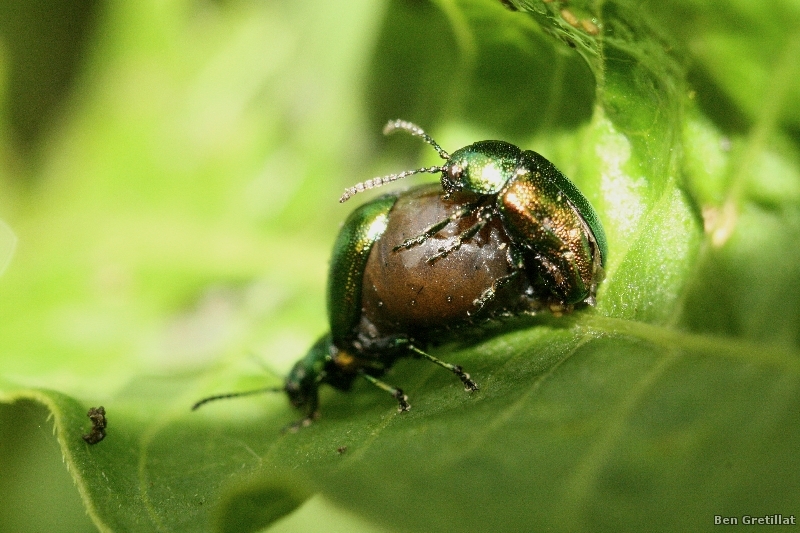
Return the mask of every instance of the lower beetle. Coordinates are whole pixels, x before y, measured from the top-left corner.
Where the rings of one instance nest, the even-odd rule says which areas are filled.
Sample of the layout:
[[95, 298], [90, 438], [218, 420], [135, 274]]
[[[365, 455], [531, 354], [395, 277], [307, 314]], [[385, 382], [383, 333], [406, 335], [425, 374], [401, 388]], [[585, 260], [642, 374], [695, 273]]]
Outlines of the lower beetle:
[[[290, 428], [309, 425], [318, 415], [318, 389], [322, 383], [347, 391], [359, 375], [390, 394], [398, 401], [400, 412], [411, 408], [403, 391], [378, 379], [400, 358], [410, 356], [426, 359], [454, 373], [469, 392], [479, 387], [461, 367], [440, 360], [424, 351], [426, 347], [447, 339], [454, 332], [484, 323], [492, 317], [538, 311], [543, 305], [542, 294], [526, 275], [510, 276], [515, 267], [510, 254], [511, 242], [499, 220], [488, 221], [456, 250], [437, 261], [429, 261], [444, 243], [454, 239], [477, 223], [477, 213], [463, 213], [477, 198], [473, 193], [454, 193], [445, 198], [436, 184], [428, 184], [403, 192], [384, 195], [357, 208], [344, 223], [335, 242], [328, 276], [327, 299], [330, 329], [291, 370], [282, 388], [270, 388], [213, 396], [197, 402], [192, 409], [214, 400], [271, 391], [284, 391], [294, 407], [305, 410], [306, 416]], [[453, 220], [452, 224], [411, 248], [398, 248], [397, 244], [421, 232], [440, 219]]]
[[195, 403], [193, 410], [212, 400], [272, 391], [284, 391], [294, 407], [305, 410], [306, 416], [291, 427], [307, 426], [318, 417], [318, 389], [324, 383], [346, 392], [359, 375], [396, 398], [401, 412], [411, 408], [403, 391], [378, 379], [400, 358], [409, 356], [427, 359], [457, 375], [467, 391], [478, 391], [478, 386], [460, 366], [445, 362], [423, 351], [455, 330], [469, 328], [495, 316], [535, 312], [545, 307], [565, 313], [577, 303], [593, 304], [606, 253], [604, 233], [596, 214], [582, 194], [548, 161], [540, 155], [500, 141], [483, 141], [461, 149], [450, 156], [417, 126], [403, 121], [392, 121], [384, 131], [405, 130], [426, 140], [448, 161], [444, 166], [418, 169], [363, 182], [347, 190], [340, 201], [344, 201], [357, 192], [421, 172], [442, 172], [442, 185], [421, 186], [406, 192], [387, 194], [357, 208], [345, 222], [335, 242], [329, 271], [327, 297], [330, 329], [291, 370], [283, 387], [212, 396]]

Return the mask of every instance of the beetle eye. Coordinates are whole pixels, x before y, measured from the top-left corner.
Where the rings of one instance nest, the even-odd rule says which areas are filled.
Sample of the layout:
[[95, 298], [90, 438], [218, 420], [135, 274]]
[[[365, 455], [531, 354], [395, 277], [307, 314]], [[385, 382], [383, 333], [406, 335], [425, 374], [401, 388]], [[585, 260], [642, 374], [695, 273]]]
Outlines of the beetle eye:
[[447, 168], [447, 181], [451, 188], [455, 189], [456, 185], [460, 185], [460, 181], [463, 174], [463, 168], [459, 165], [452, 165]]

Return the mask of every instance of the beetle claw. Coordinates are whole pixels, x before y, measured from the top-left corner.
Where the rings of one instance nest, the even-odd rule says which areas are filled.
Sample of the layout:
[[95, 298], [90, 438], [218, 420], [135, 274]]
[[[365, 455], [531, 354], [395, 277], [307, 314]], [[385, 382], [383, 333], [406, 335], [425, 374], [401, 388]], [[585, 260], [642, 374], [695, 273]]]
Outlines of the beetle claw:
[[463, 368], [459, 365], [454, 365], [452, 369], [453, 373], [457, 375], [464, 385], [466, 391], [473, 392], [479, 390], [478, 386], [471, 378], [470, 374], [463, 371]]
[[471, 392], [475, 392], [479, 390], [479, 386], [470, 378], [469, 374], [465, 374], [462, 378], [462, 382], [464, 385], [466, 391]]
[[399, 403], [398, 412], [405, 412], [409, 411], [411, 407], [408, 401], [408, 397], [404, 394], [402, 390], [398, 388], [393, 395], [397, 399]]

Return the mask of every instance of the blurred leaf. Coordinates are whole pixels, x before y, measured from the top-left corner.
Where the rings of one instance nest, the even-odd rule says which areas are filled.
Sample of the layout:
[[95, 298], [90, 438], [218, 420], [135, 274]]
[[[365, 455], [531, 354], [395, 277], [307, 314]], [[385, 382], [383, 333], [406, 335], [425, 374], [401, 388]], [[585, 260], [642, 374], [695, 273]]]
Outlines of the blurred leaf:
[[16, 236], [6, 223], [0, 220], [0, 275], [2, 275], [13, 257], [17, 242]]
[[[19, 236], [18, 254], [0, 283], [0, 401], [35, 400], [53, 412], [58, 441], [90, 515], [103, 531], [255, 531], [298, 508], [318, 527], [410, 531], [491, 531], [706, 530], [715, 516], [791, 514], [799, 500], [800, 388], [800, 158], [797, 139], [797, 27], [791, 2], [706, 4], [689, 1], [663, 3], [442, 0], [435, 2], [342, 2], [313, 7], [291, 2], [135, 3], [110, 8], [70, 119], [50, 147], [40, 187], [15, 194], [6, 218]], [[412, 140], [377, 141], [380, 123], [398, 116], [420, 122], [449, 151], [480, 138], [503, 138], [548, 156], [584, 191], [602, 218], [611, 250], [596, 309], [518, 323], [475, 343], [444, 346], [435, 355], [465, 366], [482, 387], [470, 396], [446, 372], [416, 360], [402, 360], [385, 378], [408, 392], [414, 409], [400, 417], [387, 395], [361, 382], [348, 394], [324, 390], [320, 422], [293, 435], [279, 432], [296, 417], [280, 397], [222, 402], [191, 414], [187, 407], [204, 395], [274, 384], [325, 327], [322, 295], [328, 249], [345, 211], [334, 201], [343, 186], [396, 168], [425, 147]], [[88, 407], [103, 404], [109, 416], [108, 436], [94, 447], [84, 443]], [[313, 492], [349, 511], [338, 515], [303, 502]], [[734, 43], [738, 29], [751, 23], [744, 44]]]
[[6, 0], [0, 4], [0, 59], [4, 54], [9, 57], [7, 86], [0, 90], [0, 96], [7, 96], [10, 133], [16, 147], [30, 156], [51, 124], [52, 113], [59, 108], [68, 97], [70, 87], [80, 66], [81, 53], [86, 46], [99, 3], [94, 0], [76, 0], [69, 2], [52, 2], [45, 0]]
[[[646, 2], [644, 6], [654, 19], [654, 26], [664, 33], [674, 36], [681, 44], [682, 52], [691, 57], [691, 69], [689, 73], [705, 111], [720, 125], [737, 128], [744, 126], [743, 121], [755, 122], [764, 116], [770, 106], [775, 106], [779, 122], [797, 134], [800, 127], [800, 86], [797, 82], [799, 65], [796, 60], [800, 38], [800, 3], [788, 1], [774, 1], [756, 5], [746, 0], [727, 0], [711, 3], [694, 0], [685, 0], [681, 2]], [[768, 95], [777, 90], [786, 93], [784, 98], [770, 99]]]
[[[3, 511], [0, 515], [0, 531], [54, 531], [89, 532], [97, 530], [87, 515], [72, 477], [64, 467], [62, 449], [54, 434], [52, 415], [46, 406], [33, 401], [22, 401], [12, 404], [0, 403], [0, 457], [4, 457], [0, 464], [0, 499]], [[56, 513], [41, 510], [50, 508], [57, 509]]]

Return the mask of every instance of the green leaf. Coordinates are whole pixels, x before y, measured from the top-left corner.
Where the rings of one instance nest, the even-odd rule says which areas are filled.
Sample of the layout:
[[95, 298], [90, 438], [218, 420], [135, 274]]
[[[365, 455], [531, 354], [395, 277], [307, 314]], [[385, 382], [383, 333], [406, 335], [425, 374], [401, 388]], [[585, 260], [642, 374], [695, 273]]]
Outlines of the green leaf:
[[[0, 286], [0, 402], [7, 403], [2, 420], [0, 476], [9, 481], [0, 500], [0, 530], [42, 530], [15, 502], [31, 500], [37, 517], [52, 507], [16, 472], [40, 471], [20, 442], [55, 444], [29, 411], [31, 400], [52, 415], [57, 444], [89, 517], [101, 531], [384, 531], [574, 531], [711, 530], [716, 517], [795, 515], [800, 495], [800, 348], [800, 149], [797, 8], [791, 2], [569, 2], [462, 0], [321, 3], [141, 2], [107, 7], [60, 125], [39, 148], [43, 163], [14, 162], [10, 128], [2, 133], [0, 214], [19, 240]], [[596, 207], [608, 236], [609, 256], [596, 308], [514, 321], [486, 336], [438, 347], [434, 355], [466, 368], [482, 389], [469, 395], [452, 375], [421, 360], [401, 360], [384, 379], [408, 393], [413, 409], [400, 415], [392, 398], [363, 381], [347, 393], [323, 389], [320, 421], [296, 433], [280, 431], [298, 418], [281, 395], [216, 402], [192, 413], [190, 406], [203, 396], [275, 385], [326, 327], [323, 292], [330, 245], [348, 210], [334, 201], [345, 186], [437, 158], [416, 139], [379, 138], [380, 125], [397, 116], [420, 123], [449, 151], [479, 139], [501, 138], [544, 154], [569, 176]], [[103, 404], [108, 416], [107, 438], [93, 446], [80, 437], [92, 428], [85, 411]]]

